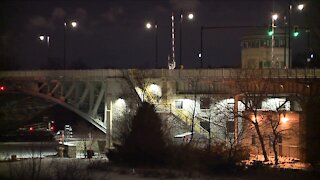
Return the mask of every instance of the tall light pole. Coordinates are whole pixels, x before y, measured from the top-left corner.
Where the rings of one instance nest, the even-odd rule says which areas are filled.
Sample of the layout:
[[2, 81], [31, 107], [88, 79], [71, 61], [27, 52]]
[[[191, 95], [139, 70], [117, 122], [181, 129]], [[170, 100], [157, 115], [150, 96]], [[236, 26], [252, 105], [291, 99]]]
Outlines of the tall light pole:
[[158, 24], [156, 20], [154, 23], [154, 24], [150, 22], [147, 22], [145, 26], [147, 29], [151, 29], [154, 28], [155, 30], [155, 67], [157, 70], [158, 66]]
[[[292, 29], [291, 21], [292, 9], [293, 5], [292, 0], [289, 0], [289, 7], [288, 22], [288, 28], [289, 26], [288, 31], [289, 34], [288, 39], [288, 48], [289, 52], [288, 56], [289, 62], [289, 68], [293, 67], [292, 66], [291, 50], [291, 31], [292, 33], [291, 27]], [[298, 4], [297, 6], [297, 10], [300, 11], [302, 11], [303, 10], [305, 5], [303, 4]]]
[[69, 23], [68, 24], [66, 17], [64, 20], [64, 37], [63, 35], [64, 39], [64, 47], [63, 62], [63, 66], [65, 70], [66, 68], [66, 50], [67, 34], [67, 29], [70, 25], [71, 28], [76, 28], [78, 24], [76, 23], [78, 22], [72, 21]]
[[39, 37], [40, 41], [45, 42], [47, 47], [47, 58], [49, 61], [50, 53], [49, 55], [50, 43], [50, 36], [46, 35], [40, 35]]
[[275, 22], [278, 18], [278, 14], [276, 13], [272, 13], [272, 21], [271, 28], [272, 28], [270, 33], [272, 33], [271, 36], [271, 66], [273, 69], [275, 64], [274, 59], [274, 48], [275, 42], [274, 35], [275, 29], [276, 27]]
[[[183, 69], [182, 58], [182, 36], [183, 38], [182, 33], [182, 29], [184, 28], [182, 28], [184, 20], [184, 15], [185, 15], [182, 9], [180, 9], [180, 19], [179, 23], [180, 25], [179, 32], [180, 30], [179, 34], [180, 38], [179, 36], [179, 42], [180, 40], [179, 45], [180, 43], [179, 52], [179, 61], [180, 59], [179, 64], [181, 69]], [[187, 15], [187, 19], [189, 20], [193, 20], [194, 16], [194, 14], [192, 13], [188, 13]]]

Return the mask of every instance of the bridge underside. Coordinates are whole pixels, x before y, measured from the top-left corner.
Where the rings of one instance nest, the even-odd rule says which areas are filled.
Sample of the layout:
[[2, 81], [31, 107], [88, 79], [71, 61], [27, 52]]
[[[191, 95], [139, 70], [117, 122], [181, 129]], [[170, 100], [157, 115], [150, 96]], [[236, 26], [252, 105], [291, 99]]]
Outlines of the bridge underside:
[[[217, 107], [226, 102], [225, 106], [230, 105], [232, 117], [226, 118], [234, 124], [234, 137], [241, 130], [242, 120], [233, 114], [243, 111], [240, 107], [249, 99], [259, 96], [261, 100], [269, 98], [283, 98], [291, 102], [288, 111], [297, 111], [301, 109], [297, 103], [297, 99], [302, 99], [313, 94], [319, 94], [319, 83], [320, 71], [307, 72], [281, 71], [266, 71], [222, 70], [144, 70], [90, 70], [86, 71], [26, 71], [0, 72], [0, 82], [13, 91], [20, 91], [50, 100], [76, 113], [107, 134], [108, 144], [112, 146], [113, 121], [121, 120], [129, 112], [133, 112], [142, 101], [147, 101], [156, 105], [157, 112], [170, 114], [173, 118], [178, 119], [190, 128], [193, 124], [193, 130], [208, 138], [212, 125], [221, 132], [229, 132], [226, 120], [220, 121], [226, 119], [213, 114], [221, 113]], [[215, 134], [223, 139], [225, 136]]]

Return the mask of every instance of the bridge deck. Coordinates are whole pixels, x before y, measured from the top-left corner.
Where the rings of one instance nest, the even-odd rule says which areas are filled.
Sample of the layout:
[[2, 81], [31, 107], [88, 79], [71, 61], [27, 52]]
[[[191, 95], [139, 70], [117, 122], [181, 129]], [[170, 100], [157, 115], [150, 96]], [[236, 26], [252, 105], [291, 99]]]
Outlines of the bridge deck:
[[43, 78], [47, 77], [64, 78], [76, 79], [83, 78], [87, 78], [100, 80], [104, 78], [121, 78], [126, 76], [130, 73], [135, 72], [142, 74], [142, 76], [152, 78], [166, 78], [171, 79], [190, 78], [194, 77], [205, 78], [228, 79], [247, 78], [294, 78], [320, 78], [320, 69], [179, 69], [175, 70], [161, 69], [127, 69], [123, 70], [119, 69], [98, 69], [94, 70], [39, 70], [17, 71], [0, 71], [0, 78]]

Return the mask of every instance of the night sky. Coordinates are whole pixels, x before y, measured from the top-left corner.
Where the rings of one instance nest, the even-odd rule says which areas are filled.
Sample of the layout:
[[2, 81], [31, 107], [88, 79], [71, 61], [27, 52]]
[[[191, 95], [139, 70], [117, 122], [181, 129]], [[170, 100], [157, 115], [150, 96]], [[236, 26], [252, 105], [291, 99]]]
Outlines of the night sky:
[[[17, 65], [22, 69], [32, 69], [61, 68], [63, 63], [63, 48], [64, 18], [78, 21], [78, 27], [74, 29], [68, 28], [66, 33], [67, 47], [66, 45], [67, 66], [71, 68], [155, 68], [155, 31], [146, 29], [144, 24], [148, 21], [158, 21], [159, 55], [159, 66], [167, 69], [167, 58], [171, 51], [171, 41], [170, 16], [173, 11], [176, 19], [176, 54], [177, 67], [179, 63], [179, 13], [181, 8], [186, 12], [193, 12], [195, 17], [193, 21], [183, 21], [183, 39], [182, 60], [185, 68], [196, 68], [200, 66], [198, 55], [200, 51], [200, 26], [258, 26], [267, 25], [271, 22], [270, 17], [273, 10], [283, 17], [289, 1], [274, 0], [192, 0], [109, 0], [73, 1], [62, 0], [52, 1], [44, 0], [22, 1], [12, 0], [10, 1], [0, 1], [1, 17], [0, 21], [1, 53], [9, 57], [10, 63]], [[240, 67], [240, 37], [249, 29], [222, 29], [204, 31], [204, 67]], [[49, 51], [45, 44], [38, 39], [40, 34], [50, 35], [50, 46]], [[296, 22], [303, 22], [303, 18], [296, 14], [295, 18]]]

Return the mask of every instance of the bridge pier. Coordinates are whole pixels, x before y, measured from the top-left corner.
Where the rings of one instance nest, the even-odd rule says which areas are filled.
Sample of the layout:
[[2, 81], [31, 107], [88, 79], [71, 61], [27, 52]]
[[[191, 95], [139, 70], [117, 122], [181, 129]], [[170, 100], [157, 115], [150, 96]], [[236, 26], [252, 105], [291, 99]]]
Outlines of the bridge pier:
[[105, 96], [105, 111], [104, 116], [105, 114], [104, 120], [106, 121], [104, 121], [106, 129], [106, 142], [107, 140], [106, 147], [107, 145], [106, 149], [109, 149], [113, 147], [112, 134], [112, 127], [113, 115], [112, 117], [113, 111], [113, 107], [112, 98], [111, 100], [112, 95], [108, 93], [106, 93]]

